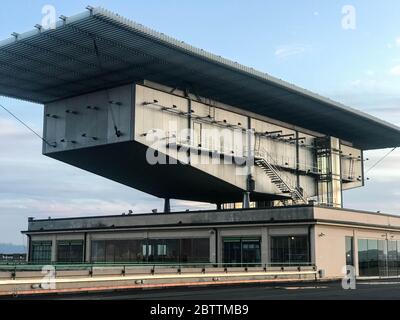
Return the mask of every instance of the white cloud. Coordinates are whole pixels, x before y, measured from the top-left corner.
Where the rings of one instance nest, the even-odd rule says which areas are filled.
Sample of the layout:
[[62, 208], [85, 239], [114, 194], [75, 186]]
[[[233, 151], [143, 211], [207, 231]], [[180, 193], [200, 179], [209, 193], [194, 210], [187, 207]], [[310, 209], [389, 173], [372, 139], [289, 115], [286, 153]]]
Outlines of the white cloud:
[[396, 38], [395, 42], [397, 47], [400, 47], [400, 36]]
[[311, 51], [311, 47], [307, 45], [301, 44], [291, 44], [289, 45], [282, 45], [277, 47], [275, 51], [275, 56], [281, 59], [286, 58], [292, 56], [303, 54]]
[[375, 71], [373, 70], [368, 69], [370, 70], [365, 70], [365, 74], [370, 77], [374, 76], [375, 75]]
[[400, 65], [398, 65], [394, 67], [390, 70], [390, 74], [396, 76], [400, 76]]

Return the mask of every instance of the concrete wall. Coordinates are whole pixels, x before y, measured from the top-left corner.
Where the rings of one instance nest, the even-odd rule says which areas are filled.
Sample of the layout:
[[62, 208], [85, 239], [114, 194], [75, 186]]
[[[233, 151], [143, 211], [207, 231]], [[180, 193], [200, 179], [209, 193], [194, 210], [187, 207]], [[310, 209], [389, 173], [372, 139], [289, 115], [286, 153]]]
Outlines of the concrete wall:
[[[178, 145], [199, 147], [200, 143], [203, 149], [215, 150], [222, 154], [227, 154], [231, 155], [231, 151], [235, 151], [237, 155], [243, 156], [244, 145], [240, 150], [233, 142], [233, 130], [221, 125], [212, 125], [206, 121], [195, 118], [198, 117], [206, 117], [210, 111], [210, 106], [195, 102], [191, 103], [188, 99], [179, 97], [143, 86], [136, 85], [135, 140], [185, 163], [189, 162], [186, 153], [186, 149], [167, 148], [167, 143], [177, 143]], [[221, 163], [219, 158], [214, 161], [209, 155], [194, 155], [190, 156], [190, 164], [194, 167], [243, 189], [246, 189], [246, 176], [244, 172], [238, 174], [237, 169], [242, 169], [234, 164]], [[224, 120], [230, 123], [242, 123], [243, 128], [247, 128], [247, 121], [246, 117], [220, 109], [214, 109], [211, 114], [214, 120], [222, 124]], [[217, 130], [216, 136], [204, 136], [203, 131], [212, 129]], [[151, 133], [156, 129], [159, 139], [154, 141], [152, 137], [156, 135]], [[226, 139], [219, 139], [223, 129], [227, 135]], [[192, 119], [187, 116], [189, 108], [193, 111]], [[163, 107], [173, 109], [166, 111], [162, 111]], [[195, 132], [189, 133], [191, 127]], [[199, 125], [202, 129], [197, 131]], [[246, 141], [242, 136], [241, 140]]]
[[[171, 90], [155, 84], [149, 86], [136, 85], [135, 128], [135, 140], [169, 155], [175, 159], [188, 162], [185, 152], [179, 152], [165, 146], [172, 141], [177, 141], [198, 150], [215, 151], [221, 154], [243, 157], [247, 154], [248, 142], [244, 130], [252, 128], [256, 134], [251, 141], [251, 148], [257, 156], [266, 153], [274, 159], [274, 163], [280, 168], [285, 181], [292, 186], [296, 186], [298, 182], [308, 197], [316, 196], [318, 192], [316, 177], [306, 172], [319, 173], [314, 146], [314, 141], [320, 134], [311, 134], [300, 128], [294, 128], [288, 124], [279, 124], [275, 122], [270, 122], [236, 110], [236, 108], [211, 101], [207, 104], [189, 99], [183, 95], [171, 94]], [[246, 169], [232, 163], [220, 163], [219, 159], [213, 159], [208, 155], [196, 155], [192, 154], [190, 158], [191, 165], [197, 168], [243, 189], [246, 185]], [[356, 179], [363, 179], [361, 151], [342, 143], [342, 176], [347, 179], [351, 175], [352, 181], [344, 181], [343, 188], [348, 189], [362, 186], [362, 182]], [[251, 171], [256, 181], [256, 192], [272, 194], [280, 194], [279, 190], [258, 166], [254, 166]], [[152, 130], [161, 130], [164, 136], [158, 144], [148, 138]], [[261, 133], [281, 131], [280, 135], [294, 135], [290, 137], [278, 138], [274, 135], [268, 136], [260, 135]], [[303, 138], [297, 142], [289, 138]], [[299, 176], [294, 172], [299, 169]], [[189, 118], [189, 110], [192, 110]]]
[[[84, 148], [132, 140], [134, 119], [133, 106], [134, 85], [128, 85], [120, 87], [92, 93], [55, 102], [45, 105], [44, 114], [44, 138], [51, 144], [55, 144], [54, 148], [45, 143], [43, 145], [43, 154], [49, 154], [55, 152]], [[121, 132], [121, 136], [117, 137], [114, 126]], [[110, 101], [114, 102], [112, 105]]]
[[[282, 135], [293, 134], [292, 138], [296, 138], [296, 131], [282, 126], [217, 107], [194, 101], [145, 86], [136, 85], [135, 128], [135, 140], [180, 160], [186, 160], [185, 153], [166, 148], [166, 144], [175, 136], [179, 143], [191, 135], [191, 141], [185, 141], [186, 144], [202, 150], [216, 151], [222, 154], [242, 157], [247, 154], [248, 146], [248, 141], [244, 130], [251, 128], [258, 133], [281, 131]], [[256, 135], [252, 142], [252, 149], [257, 155], [267, 151], [276, 161], [275, 163], [286, 170], [285, 179], [292, 187], [297, 185], [297, 175], [292, 173], [287, 169], [296, 170], [298, 162], [301, 170], [315, 169], [316, 161], [312, 145], [315, 137], [299, 131], [298, 136], [306, 139], [299, 144], [299, 159], [297, 158], [296, 141], [290, 141], [289, 137], [280, 139], [264, 136]], [[243, 189], [246, 189], [246, 169], [234, 164], [222, 163], [217, 159], [213, 159], [208, 155], [191, 155], [190, 164], [197, 168]], [[261, 168], [255, 166], [252, 172], [256, 181], [256, 192], [274, 194], [281, 194], [279, 190], [265, 174]], [[315, 178], [308, 176], [302, 176], [301, 183], [308, 196], [316, 196]], [[149, 138], [154, 130], [161, 130], [165, 136], [158, 144]], [[189, 120], [188, 109], [192, 110], [192, 114]], [[193, 130], [189, 136], [189, 129]]]
[[313, 219], [313, 212], [314, 208], [311, 206], [299, 206], [295, 207], [282, 207], [266, 209], [254, 209], [235, 211], [213, 211], [160, 214], [128, 215], [95, 217], [68, 219], [34, 220], [29, 223], [29, 231], [43, 231], [69, 230], [75, 232], [79, 230], [101, 229], [130, 228], [150, 228], [176, 226], [187, 226], [194, 227], [197, 225], [204, 225], [211, 226], [221, 224], [258, 223], [278, 221], [286, 222], [295, 221], [305, 221]]
[[352, 210], [340, 209], [335, 209], [319, 207], [314, 207], [314, 218], [317, 220], [323, 220], [327, 222], [331, 221], [332, 223], [336, 222], [340, 222], [344, 224], [354, 224], [360, 227], [365, 226], [365, 228], [369, 228], [372, 226], [383, 229], [400, 228], [400, 216], [393, 215], [381, 214], [369, 212], [361, 212]]

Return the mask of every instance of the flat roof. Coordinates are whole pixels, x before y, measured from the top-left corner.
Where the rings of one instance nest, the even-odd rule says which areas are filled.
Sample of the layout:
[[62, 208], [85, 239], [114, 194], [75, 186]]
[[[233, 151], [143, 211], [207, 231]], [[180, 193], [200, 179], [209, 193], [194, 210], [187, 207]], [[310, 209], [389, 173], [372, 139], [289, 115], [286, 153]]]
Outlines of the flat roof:
[[11, 38], [0, 42], [0, 94], [6, 96], [42, 104], [58, 100], [146, 79], [173, 87], [193, 90], [196, 94], [311, 130], [343, 139], [364, 150], [394, 147], [400, 146], [400, 128], [394, 125], [271, 76], [189, 45], [136, 23], [102, 8], [92, 8], [86, 12], [59, 20], [55, 29], [44, 30], [38, 26], [35, 30], [21, 34], [16, 34]]
[[147, 214], [119, 215], [109, 216], [78, 217], [70, 218], [29, 220], [28, 230], [21, 232], [25, 234], [68, 231], [73, 232], [81, 232], [87, 230], [97, 230], [112, 231], [167, 228], [201, 228], [215, 226], [272, 225], [288, 224], [292, 225], [315, 224], [334, 224], [364, 228], [380, 228], [400, 230], [400, 215], [380, 214], [373, 212], [336, 208], [313, 205], [297, 205], [299, 206], [280, 207], [260, 209], [248, 209], [226, 210], [219, 211], [215, 210], [182, 212]]

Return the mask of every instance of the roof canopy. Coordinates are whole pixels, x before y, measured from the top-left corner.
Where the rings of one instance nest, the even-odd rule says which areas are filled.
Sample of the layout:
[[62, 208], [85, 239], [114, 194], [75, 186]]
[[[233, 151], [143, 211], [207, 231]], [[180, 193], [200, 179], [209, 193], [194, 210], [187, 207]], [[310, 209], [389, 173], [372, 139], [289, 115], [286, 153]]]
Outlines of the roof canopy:
[[228, 104], [305, 128], [353, 142], [355, 146], [365, 149], [375, 149], [400, 146], [400, 128], [388, 123], [255, 70], [198, 49], [128, 20], [101, 8], [95, 8], [75, 16], [61, 19], [54, 30], [44, 30], [38, 26], [34, 31], [17, 35], [0, 43], [0, 94], [7, 96], [43, 104], [57, 100], [90, 92], [146, 79], [173, 87], [190, 89], [198, 95], [212, 98]]

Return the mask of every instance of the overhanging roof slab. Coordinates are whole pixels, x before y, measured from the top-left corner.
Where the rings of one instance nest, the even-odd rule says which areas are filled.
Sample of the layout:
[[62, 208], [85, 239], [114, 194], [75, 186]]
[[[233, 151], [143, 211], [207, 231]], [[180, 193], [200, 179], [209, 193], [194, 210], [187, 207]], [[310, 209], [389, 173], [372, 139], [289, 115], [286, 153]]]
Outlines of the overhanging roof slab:
[[11, 97], [43, 104], [70, 97], [146, 79], [173, 87], [192, 88], [196, 94], [214, 99], [253, 112], [298, 126], [353, 142], [355, 146], [365, 150], [400, 146], [400, 128], [391, 124], [263, 73], [199, 49], [145, 27], [101, 8], [94, 9], [58, 22], [56, 28], [52, 30], [37, 29], [0, 42], [0, 94]]

